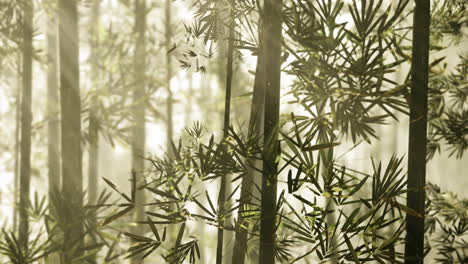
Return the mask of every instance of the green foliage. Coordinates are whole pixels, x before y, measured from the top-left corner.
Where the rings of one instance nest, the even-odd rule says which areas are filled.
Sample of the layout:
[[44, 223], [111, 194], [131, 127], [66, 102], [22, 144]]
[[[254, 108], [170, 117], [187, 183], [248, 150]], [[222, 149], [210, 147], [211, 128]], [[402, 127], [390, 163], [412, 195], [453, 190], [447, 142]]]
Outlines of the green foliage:
[[160, 236], [154, 223], [148, 217], [148, 224], [150, 225], [152, 233], [155, 239], [141, 236], [129, 233], [125, 233], [123, 234], [132, 239], [136, 244], [128, 249], [130, 254], [125, 258], [129, 258], [141, 252], [147, 251], [142, 257], [142, 259], [146, 257], [158, 248], [165, 239], [166, 235], [166, 228], [164, 231], [162, 241]]
[[[19, 264], [35, 263], [42, 260], [50, 258], [50, 256], [55, 255], [61, 259], [65, 251], [70, 252], [77, 250], [84, 250], [86, 253], [73, 259], [72, 263], [91, 263], [94, 254], [99, 251], [107, 248], [107, 252], [102, 263], [110, 263], [123, 254], [121, 253], [115, 254], [117, 243], [108, 243], [110, 236], [96, 226], [93, 219], [97, 215], [108, 215], [107, 208], [109, 208], [108, 200], [110, 195], [105, 191], [100, 194], [97, 204], [78, 207], [74, 207], [67, 202], [63, 193], [59, 191], [52, 191], [48, 204], [46, 197], [41, 197], [35, 192], [34, 198], [27, 208], [28, 216], [30, 220], [30, 224], [35, 227], [29, 236], [30, 238], [26, 248], [21, 246], [15, 233], [2, 227], [2, 234], [0, 238], [0, 261], [8, 259], [8, 263]], [[70, 217], [75, 218], [84, 225], [84, 231], [82, 236], [88, 240], [85, 245], [81, 244], [79, 240], [73, 242], [71, 248], [64, 248], [64, 234], [70, 227], [71, 222]]]
[[[401, 243], [405, 212], [413, 213], [400, 203], [401, 197], [405, 192], [405, 182], [402, 170], [402, 159], [392, 158], [384, 169], [380, 164], [374, 166], [374, 175], [365, 175], [337, 164], [333, 164], [330, 178], [325, 182], [321, 176], [323, 168], [319, 166], [320, 158], [318, 150], [335, 145], [301, 147], [292, 139], [284, 136], [287, 147], [282, 149], [281, 168], [278, 173], [289, 171], [287, 193], [284, 189], [277, 202], [278, 216], [276, 258], [280, 261], [297, 261], [312, 253], [323, 262], [337, 250], [339, 259], [360, 261], [360, 263], [393, 259], [401, 260], [403, 254], [390, 251], [394, 246]], [[199, 138], [186, 136], [186, 140], [176, 147], [175, 159], [171, 161], [167, 158], [151, 159], [152, 171], [145, 184], [140, 186], [133, 185], [131, 195], [143, 188], [149, 191], [151, 203], [144, 204], [148, 220], [137, 224], [149, 226], [151, 230], [151, 237], [125, 233], [135, 243], [129, 249], [130, 256], [145, 251], [144, 258], [153, 253], [162, 255], [170, 263], [194, 262], [201, 254], [196, 238], [186, 240], [190, 235], [185, 227], [189, 220], [203, 224], [217, 226], [220, 218], [232, 215], [235, 210], [243, 210], [246, 221], [240, 228], [248, 229], [253, 242], [258, 235], [259, 207], [255, 195], [252, 203], [239, 208], [237, 202], [227, 202], [225, 211], [221, 212], [216, 209], [208, 187], [213, 180], [228, 174], [240, 175], [232, 180], [236, 187], [226, 200], [231, 201], [238, 189], [243, 175], [247, 173], [246, 158], [253, 155], [251, 149], [259, 149], [255, 141], [249, 141], [243, 136], [230, 129], [230, 139], [216, 143], [212, 136], [205, 145]], [[166, 246], [172, 242], [166, 239], [166, 229], [172, 226], [180, 226], [175, 246]], [[373, 179], [371, 196], [361, 194], [369, 179]], [[310, 248], [310, 253], [297, 255], [293, 247], [300, 246]], [[220, 155], [221, 144], [229, 144], [231, 150], [228, 155]], [[393, 224], [398, 227], [396, 233], [386, 235], [384, 231]], [[122, 195], [123, 200], [131, 201], [130, 197], [120, 192], [115, 185], [107, 181], [110, 186]], [[196, 126], [186, 130], [192, 135], [201, 135]], [[335, 214], [339, 215], [336, 220], [330, 224], [327, 217]], [[236, 231], [235, 225], [222, 227], [229, 231]], [[318, 201], [329, 197], [331, 202], [324, 204]], [[114, 220], [115, 214], [105, 219], [104, 223]], [[300, 210], [291, 203], [301, 203]], [[330, 203], [336, 205], [337, 210], [331, 210]], [[190, 204], [195, 205], [200, 213], [194, 211]], [[164, 230], [162, 237], [157, 229]], [[116, 204], [117, 208], [126, 204]], [[332, 247], [331, 240], [337, 242]], [[202, 196], [201, 189], [206, 189]], [[128, 213], [123, 209], [122, 214]], [[296, 171], [294, 178], [292, 171]], [[355, 207], [360, 204], [365, 206]]]
[[[316, 136], [331, 135], [334, 130], [338, 130], [340, 134], [349, 135], [355, 143], [361, 138], [367, 141], [376, 136], [371, 124], [382, 124], [387, 116], [396, 118], [391, 109], [406, 113], [405, 97], [408, 83], [398, 84], [390, 76], [406, 59], [401, 53], [399, 44], [409, 30], [400, 25], [406, 14], [407, 0], [397, 1], [395, 8], [387, 6], [381, 1], [354, 1], [346, 6], [341, 0], [330, 4], [326, 1], [304, 2], [293, 2], [290, 8], [286, 9], [285, 23], [287, 27], [287, 33], [293, 43], [285, 45], [287, 51], [293, 55], [294, 61], [290, 63], [288, 72], [297, 78], [290, 92], [297, 99], [292, 102], [301, 105], [309, 116], [297, 116], [299, 131], [307, 131], [306, 138]], [[351, 22], [339, 22], [340, 17], [348, 13], [352, 16]], [[385, 114], [377, 114], [376, 109], [383, 110]]]
[[456, 158], [461, 158], [468, 147], [468, 111], [465, 106], [468, 102], [468, 84], [467, 80], [468, 68], [468, 58], [466, 55], [461, 57], [461, 61], [457, 66], [454, 72], [446, 75], [442, 73], [432, 76], [430, 80], [429, 106], [430, 112], [429, 118], [428, 155], [429, 159], [433, 157], [436, 152], [440, 152], [441, 144], [445, 143], [448, 147], [450, 151], [449, 156], [456, 154]]
[[23, 248], [20, 243], [17, 237], [13, 232], [9, 232], [3, 229], [2, 230], [2, 236], [0, 240], [0, 254], [6, 257], [9, 261], [9, 263], [16, 264], [25, 264], [34, 263], [39, 260], [45, 258], [46, 255], [50, 253], [48, 250], [49, 246], [49, 241], [43, 238], [43, 229], [39, 230], [39, 234], [30, 241], [27, 248]]
[[[308, 245], [307, 253], [302, 254], [293, 260], [298, 261], [313, 253], [322, 263], [336, 257], [343, 261], [352, 261], [356, 263], [372, 263], [376, 261], [380, 262], [386, 260], [395, 263], [402, 263], [403, 252], [393, 252], [394, 247], [402, 242], [404, 226], [405, 212], [410, 213], [408, 209], [401, 204], [402, 196], [405, 192], [405, 180], [401, 164], [403, 160], [393, 157], [384, 170], [380, 164], [374, 166], [374, 175], [361, 175], [355, 171], [334, 164], [328, 179], [321, 179], [320, 167], [316, 166], [314, 170], [305, 170], [302, 180], [306, 192], [299, 192], [299, 188], [291, 193], [301, 203], [299, 212], [294, 206], [287, 202], [288, 207], [291, 211], [290, 215], [283, 216], [285, 227], [294, 231], [294, 238], [297, 244]], [[365, 189], [368, 179], [372, 179], [370, 197], [361, 191]], [[393, 233], [383, 232], [390, 226], [397, 226], [397, 230]], [[302, 172], [302, 164], [299, 162], [298, 175]], [[337, 218], [330, 221], [330, 216], [338, 214]], [[294, 166], [298, 166], [297, 163], [290, 162]]]
[[[446, 0], [448, 1], [435, 0], [432, 5], [434, 7], [431, 15], [432, 19], [431, 24], [431, 43], [440, 43], [447, 35], [452, 39], [452, 43], [457, 42], [461, 40], [463, 35], [461, 31], [464, 25], [468, 22], [467, 18], [468, 16], [467, 5], [466, 1], [460, 0]], [[436, 46], [441, 46], [436, 44]]]
[[45, 221], [48, 211], [45, 197], [40, 198], [36, 191], [33, 200], [29, 204], [27, 208], [28, 215], [31, 221], [30, 223], [39, 225], [38, 229], [35, 233], [30, 232], [30, 238], [26, 247], [23, 246], [15, 232], [9, 231], [5, 228], [2, 228], [2, 234], [0, 238], [0, 256], [2, 255], [8, 259], [9, 263], [16, 264], [25, 264], [34, 263], [39, 260], [44, 258], [51, 253], [52, 253], [58, 250], [52, 246], [50, 237], [47, 237], [44, 231], [46, 225]]
[[457, 195], [451, 192], [444, 192], [437, 186], [432, 184], [428, 186], [427, 193], [428, 202], [426, 207], [427, 213], [425, 228], [429, 238], [427, 246], [429, 250], [435, 251], [436, 256], [434, 259], [436, 263], [466, 263], [468, 260], [468, 242], [465, 240], [468, 233], [468, 200], [458, 198]]

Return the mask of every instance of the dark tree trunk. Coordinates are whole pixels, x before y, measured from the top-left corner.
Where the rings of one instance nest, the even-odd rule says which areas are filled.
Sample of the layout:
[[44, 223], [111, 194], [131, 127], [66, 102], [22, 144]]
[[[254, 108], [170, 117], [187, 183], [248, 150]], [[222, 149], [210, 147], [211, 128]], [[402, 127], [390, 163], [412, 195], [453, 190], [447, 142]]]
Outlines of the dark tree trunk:
[[263, 19], [261, 24], [262, 28], [263, 43], [262, 47], [265, 58], [264, 82], [265, 88], [264, 138], [264, 162], [262, 180], [261, 209], [260, 232], [260, 242], [259, 263], [268, 264], [275, 262], [276, 213], [277, 183], [277, 169], [278, 165], [276, 159], [280, 153], [278, 137], [280, 104], [280, 85], [281, 63], [281, 16], [282, 0], [265, 0], [263, 13]]
[[58, 68], [57, 29], [58, 31], [56, 16], [57, 12], [53, 1], [50, 1], [51, 7], [51, 13], [48, 17], [47, 26], [47, 107], [48, 129], [48, 173], [49, 197], [56, 190], [60, 190], [60, 154], [59, 150], [60, 142], [60, 120], [59, 116], [60, 112], [59, 107], [58, 76]]
[[[236, 229], [233, 252], [232, 259], [232, 263], [241, 264], [245, 264], [245, 256], [247, 251], [248, 229], [246, 225], [246, 220], [242, 214], [245, 206], [251, 202], [253, 193], [254, 179], [256, 174], [258, 174], [255, 168], [261, 167], [261, 162], [259, 162], [254, 158], [249, 158], [246, 164], [249, 164], [246, 175], [242, 178], [240, 199], [239, 200], [239, 208], [235, 227]], [[249, 138], [261, 136], [263, 130], [263, 118], [265, 98], [264, 73], [264, 60], [262, 44], [262, 37], [259, 31], [259, 53], [257, 58], [257, 62], [250, 114], [248, 133]], [[259, 22], [261, 23], [261, 18]]]
[[[83, 230], [82, 219], [76, 215], [76, 211], [81, 211], [83, 200], [82, 192], [83, 188], [82, 167], [81, 136], [81, 112], [79, 78], [79, 57], [78, 14], [77, 1], [63, 0], [59, 0], [59, 14], [60, 80], [61, 117], [62, 175], [62, 190], [65, 198], [68, 203], [65, 222], [66, 224], [66, 230], [64, 230], [64, 259], [65, 263], [71, 263], [71, 260], [82, 255], [83, 237]], [[77, 250], [71, 250], [74, 246]]]
[[[134, 123], [132, 129], [132, 170], [136, 175], [136, 179], [139, 184], [143, 184], [144, 161], [143, 157], [145, 153], [146, 137], [145, 112], [145, 106], [146, 102], [145, 98], [146, 94], [146, 65], [145, 61], [146, 45], [145, 39], [146, 27], [146, 0], [135, 0], [135, 26], [136, 42], [134, 62], [135, 80], [136, 87], [133, 94], [135, 105], [132, 111], [132, 114]], [[136, 212], [135, 219], [140, 222], [144, 217], [144, 210], [143, 205], [145, 200], [145, 196], [143, 190], [136, 191]], [[131, 258], [131, 264], [143, 263], [141, 255], [137, 255]], [[133, 232], [140, 235], [143, 233], [141, 228], [136, 227]]]
[[[57, 34], [58, 30], [57, 21], [57, 16], [56, 1], [54, 0], [49, 1], [50, 7], [50, 12], [47, 18], [47, 104], [46, 115], [48, 120], [47, 129], [48, 144], [47, 157], [49, 196], [49, 201], [51, 201], [53, 194], [58, 192], [60, 188], [60, 121], [59, 97], [58, 84], [58, 43]], [[59, 263], [59, 257], [56, 253], [48, 256], [47, 258], [50, 263]]]
[[[234, 36], [235, 19], [233, 7], [234, 9], [235, 0], [231, 0], [231, 11], [229, 15], [230, 20], [229, 25], [228, 46], [226, 74], [226, 81], [225, 102], [224, 111], [223, 134], [223, 139], [226, 139], [228, 137], [230, 122], [230, 116], [231, 94], [232, 87], [233, 69]], [[221, 264], [223, 259], [224, 238], [225, 212], [226, 195], [227, 191], [227, 185], [231, 183], [229, 181], [228, 183], [229, 175], [221, 175], [220, 188], [218, 199], [218, 211], [221, 217], [220, 218], [218, 224], [219, 225], [217, 237], [217, 242], [216, 263]], [[225, 145], [225, 153], [227, 156], [227, 148]]]
[[32, 91], [32, 79], [33, 35], [33, 0], [25, 1], [24, 7], [23, 42], [23, 70], [21, 118], [21, 144], [20, 148], [21, 156], [19, 195], [20, 195], [19, 208], [19, 241], [23, 249], [27, 248], [28, 241], [29, 225], [27, 209], [29, 204], [30, 186], [31, 156], [31, 133], [32, 113], [31, 109]]
[[411, 88], [409, 134], [408, 159], [408, 183], [407, 206], [415, 211], [419, 216], [407, 214], [405, 250], [405, 263], [410, 264], [423, 263], [424, 245], [425, 183], [426, 185], [426, 146], [427, 124], [428, 79], [429, 67], [429, 44], [430, 22], [430, 0], [415, 0], [413, 27], [412, 61], [411, 74]]

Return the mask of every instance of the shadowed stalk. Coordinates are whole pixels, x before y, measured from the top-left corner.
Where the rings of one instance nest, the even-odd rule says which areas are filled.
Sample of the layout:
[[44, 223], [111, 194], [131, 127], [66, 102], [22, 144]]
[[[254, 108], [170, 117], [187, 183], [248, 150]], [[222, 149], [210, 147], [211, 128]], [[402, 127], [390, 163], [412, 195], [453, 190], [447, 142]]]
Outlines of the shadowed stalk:
[[66, 219], [64, 219], [66, 226], [64, 232], [64, 263], [70, 263], [74, 259], [83, 254], [83, 240], [84, 232], [82, 218], [75, 215], [71, 212], [78, 212], [82, 211], [83, 199], [82, 153], [81, 150], [81, 109], [79, 79], [79, 64], [78, 1], [59, 0], [59, 15], [60, 79], [61, 123], [62, 179], [62, 191], [64, 194], [66, 202]]
[[19, 203], [19, 236], [20, 246], [26, 249], [28, 244], [29, 230], [29, 225], [27, 209], [29, 202], [30, 189], [31, 155], [31, 133], [32, 113], [31, 109], [32, 97], [32, 82], [33, 72], [32, 74], [33, 52], [33, 1], [29, 0], [24, 2], [23, 9], [24, 18], [23, 25], [23, 43], [22, 47], [23, 51], [23, 68], [21, 118], [21, 126], [20, 167], [20, 185], [19, 194], [20, 198]]
[[[49, 12], [47, 18], [47, 92], [46, 115], [48, 119], [47, 128], [47, 157], [49, 202], [54, 198], [52, 196], [54, 191], [58, 191], [60, 187], [60, 118], [58, 80], [58, 75], [59, 71], [58, 66], [58, 43], [57, 34], [58, 30], [57, 21], [57, 2], [53, 0], [48, 1], [49, 7]], [[55, 252], [47, 257], [49, 263], [59, 263], [59, 255]], [[48, 235], [53, 238], [53, 233]]]
[[50, 198], [54, 190], [59, 189], [60, 185], [60, 154], [59, 150], [60, 134], [60, 120], [59, 115], [60, 111], [59, 106], [58, 77], [58, 67], [57, 32], [58, 30], [56, 18], [57, 13], [55, 0], [50, 2], [50, 14], [48, 14], [47, 27], [47, 103], [48, 133], [48, 153], [47, 157], [48, 171], [49, 197]]
[[[246, 173], [242, 179], [238, 213], [235, 227], [236, 229], [234, 245], [232, 259], [232, 263], [241, 264], [245, 264], [245, 256], [247, 251], [248, 229], [243, 213], [244, 207], [252, 201], [252, 189], [255, 184], [254, 180], [255, 176], [258, 172], [254, 168], [260, 164], [255, 158], [251, 158], [246, 162], [249, 166]], [[259, 51], [257, 61], [254, 86], [253, 91], [248, 132], [248, 138], [256, 138], [262, 134], [263, 130], [263, 119], [265, 96], [265, 87], [263, 84], [265, 76], [264, 75], [264, 58], [263, 53], [261, 32], [259, 32]], [[260, 18], [259, 24], [262, 23]]]
[[423, 263], [424, 257], [424, 232], [425, 198], [426, 170], [426, 157], [428, 98], [429, 55], [430, 12], [430, 0], [415, 0], [415, 4], [413, 24], [411, 82], [409, 129], [408, 164], [408, 183], [407, 206], [415, 211], [419, 215], [407, 214], [406, 226], [405, 261], [406, 264], [416, 264]]
[[[136, 0], [134, 13], [135, 17], [135, 30], [136, 42], [134, 58], [134, 71], [135, 85], [133, 95], [134, 106], [132, 110], [133, 125], [131, 138], [132, 142], [131, 146], [132, 150], [132, 171], [136, 174], [135, 181], [140, 185], [143, 181], [144, 161], [143, 156], [145, 151], [146, 139], [145, 113], [146, 79], [146, 64], [145, 59], [146, 49], [145, 34], [147, 25], [146, 18], [147, 11], [146, 8], [146, 0]], [[144, 190], [139, 190], [136, 194], [136, 200], [135, 202], [136, 212], [134, 216], [135, 221], [143, 221], [145, 214], [143, 205], [145, 201], [145, 197]], [[143, 263], [140, 253], [131, 258], [131, 264], [138, 264]], [[133, 233], [142, 236], [143, 232], [139, 226], [133, 227]]]
[[264, 135], [264, 160], [262, 180], [261, 207], [260, 232], [260, 240], [259, 263], [266, 264], [275, 263], [276, 223], [277, 207], [276, 209], [277, 189], [277, 176], [278, 158], [280, 154], [280, 148], [278, 138], [280, 107], [281, 52], [282, 24], [281, 12], [282, 6], [282, 0], [265, 0], [264, 4], [263, 17], [261, 25], [262, 29], [263, 43], [262, 47], [265, 58], [264, 70], [265, 78], [263, 83], [265, 91]]
[[[230, 122], [230, 114], [231, 96], [233, 72], [233, 63], [234, 41], [235, 20], [234, 13], [235, 4], [235, 0], [231, 0], [230, 3], [229, 26], [228, 45], [228, 49], [226, 71], [226, 88], [224, 113], [223, 134], [223, 140], [227, 139], [228, 135], [229, 128]], [[226, 193], [227, 189], [227, 183], [228, 175], [221, 175], [220, 188], [218, 199], [218, 210], [219, 214], [218, 227], [217, 241], [216, 262], [218, 264], [222, 264], [223, 254], [224, 228], [226, 215], [225, 214]], [[225, 155], [227, 155], [227, 146], [223, 145]]]

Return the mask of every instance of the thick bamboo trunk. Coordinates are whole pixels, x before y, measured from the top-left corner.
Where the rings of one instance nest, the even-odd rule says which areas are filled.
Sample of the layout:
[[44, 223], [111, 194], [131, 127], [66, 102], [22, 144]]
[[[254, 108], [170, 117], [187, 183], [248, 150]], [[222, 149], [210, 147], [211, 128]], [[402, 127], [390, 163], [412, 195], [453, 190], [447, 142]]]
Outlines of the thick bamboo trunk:
[[[61, 115], [61, 140], [62, 162], [62, 190], [65, 198], [68, 203], [65, 222], [66, 224], [66, 229], [64, 233], [64, 246], [65, 250], [64, 259], [64, 263], [71, 263], [72, 259], [81, 256], [84, 252], [80, 249], [83, 245], [83, 227], [82, 220], [74, 214], [77, 210], [81, 210], [83, 199], [82, 193], [83, 189], [82, 164], [81, 139], [81, 110], [79, 80], [79, 48], [78, 25], [78, 12], [77, 1], [63, 0], [59, 0], [59, 11], [60, 81]], [[77, 250], [71, 250], [74, 246]]]
[[[58, 83], [58, 67], [57, 30], [58, 30], [56, 17], [57, 13], [55, 7], [51, 7], [51, 13], [48, 17], [47, 30], [47, 107], [48, 129], [48, 173], [49, 195], [53, 192], [60, 189], [60, 153], [59, 149], [60, 143], [60, 119]], [[53, 1], [51, 1], [51, 6], [53, 5]]]
[[30, 186], [31, 156], [31, 133], [32, 113], [31, 109], [32, 95], [32, 69], [33, 45], [32, 41], [33, 37], [33, 2], [31, 1], [25, 1], [24, 10], [23, 41], [23, 69], [22, 90], [21, 123], [20, 166], [20, 188], [19, 193], [20, 197], [19, 206], [19, 241], [23, 249], [27, 248], [28, 243], [29, 225], [27, 209], [29, 204]]
[[265, 0], [264, 5], [262, 26], [263, 46], [262, 46], [265, 58], [265, 78], [264, 82], [265, 88], [264, 138], [264, 159], [262, 181], [261, 208], [260, 233], [260, 244], [259, 263], [264, 264], [270, 264], [275, 262], [276, 222], [277, 176], [277, 158], [280, 153], [280, 149], [278, 137], [280, 106], [280, 86], [281, 64], [281, 16], [282, 0]]
[[[48, 132], [47, 133], [48, 140], [47, 145], [47, 157], [49, 202], [52, 198], [53, 194], [58, 192], [60, 189], [60, 134], [60, 115], [59, 102], [58, 79], [58, 46], [57, 31], [58, 33], [57, 18], [56, 1], [53, 0], [48, 2], [50, 3], [50, 12], [47, 18], [47, 104], [46, 115], [48, 120], [47, 127]], [[56, 253], [47, 256], [48, 263], [59, 263], [59, 255]]]
[[[251, 203], [253, 192], [253, 187], [256, 183], [254, 180], [260, 176], [258, 172], [255, 168], [261, 168], [262, 163], [255, 158], [250, 158], [247, 162], [249, 166], [246, 173], [242, 179], [241, 188], [241, 192], [239, 202], [239, 208], [236, 223], [236, 229], [232, 259], [232, 263], [241, 264], [245, 264], [245, 256], [247, 251], [248, 229], [247, 223], [243, 215], [243, 210], [245, 210], [247, 205]], [[256, 138], [263, 134], [263, 127], [265, 95], [265, 87], [263, 84], [265, 78], [263, 48], [261, 47], [262, 43], [262, 37], [259, 31], [259, 53], [257, 58], [257, 62], [250, 114], [248, 133], [248, 138]]]
[[412, 214], [407, 214], [405, 250], [405, 264], [416, 264], [423, 263], [424, 245], [425, 186], [426, 182], [426, 151], [428, 84], [429, 62], [429, 44], [430, 22], [430, 0], [415, 0], [413, 27], [412, 61], [411, 76], [411, 88], [409, 134], [408, 159], [408, 183], [407, 206], [415, 211], [419, 216]]
[[[145, 112], [146, 80], [145, 76], [146, 70], [145, 56], [146, 50], [145, 34], [146, 30], [146, 0], [135, 0], [135, 32], [137, 40], [135, 50], [134, 64], [135, 76], [135, 82], [136, 86], [133, 93], [133, 99], [135, 103], [132, 113], [132, 117], [134, 122], [132, 129], [132, 170], [136, 175], [136, 179], [139, 185], [143, 183], [144, 161], [143, 157], [145, 153], [146, 137]], [[140, 221], [144, 219], [144, 209], [143, 205], [145, 201], [145, 195], [142, 189], [136, 192], [136, 211], [135, 220]], [[143, 263], [141, 255], [137, 255], [131, 258], [131, 264]], [[138, 226], [132, 231], [136, 234], [140, 235], [144, 232]]]

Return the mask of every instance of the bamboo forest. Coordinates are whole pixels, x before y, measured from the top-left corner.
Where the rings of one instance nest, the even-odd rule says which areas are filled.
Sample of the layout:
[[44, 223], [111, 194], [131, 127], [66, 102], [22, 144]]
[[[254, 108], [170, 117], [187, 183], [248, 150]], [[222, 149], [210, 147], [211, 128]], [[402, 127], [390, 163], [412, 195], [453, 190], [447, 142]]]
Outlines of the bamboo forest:
[[0, 0], [0, 264], [276, 264], [368, 264], [468, 264], [468, 0]]

